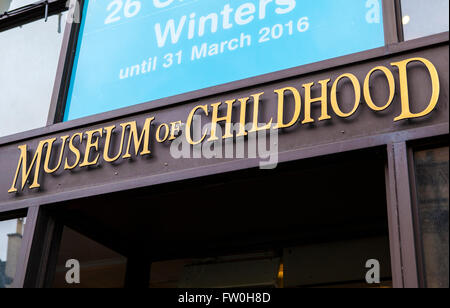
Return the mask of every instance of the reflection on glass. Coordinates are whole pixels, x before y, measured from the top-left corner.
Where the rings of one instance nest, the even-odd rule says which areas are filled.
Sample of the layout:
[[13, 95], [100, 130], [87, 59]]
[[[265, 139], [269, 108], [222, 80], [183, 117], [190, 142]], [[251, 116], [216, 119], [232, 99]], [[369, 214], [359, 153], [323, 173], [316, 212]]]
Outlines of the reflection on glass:
[[[386, 236], [378, 237], [367, 237], [359, 239], [351, 239], [322, 243], [314, 243], [285, 249], [283, 255], [284, 271], [283, 276], [283, 283], [286, 288], [385, 288], [392, 287], [392, 276], [389, 243], [389, 238]], [[380, 284], [368, 284], [366, 280], [367, 270], [365, 266], [368, 260], [378, 260], [380, 267]]]
[[177, 288], [182, 278], [185, 266], [186, 266], [194, 261], [190, 259], [186, 260], [176, 260], [157, 262], [152, 263], [151, 267], [150, 282], [150, 288]]
[[21, 246], [24, 227], [25, 219], [20, 217], [19, 219], [4, 221], [0, 221], [0, 288], [8, 288], [12, 286], [15, 277], [17, 264]]
[[43, 19], [8, 30], [0, 32], [0, 91], [1, 95], [0, 102], [0, 137], [46, 126], [51, 98], [64, 31], [66, 13], [59, 15], [50, 16], [46, 23]]
[[[201, 259], [172, 260], [152, 263], [150, 279], [150, 288], [248, 288], [254, 287], [281, 288], [392, 288], [392, 277], [390, 261], [389, 240], [387, 236], [350, 240], [346, 240], [323, 243], [319, 243], [287, 248], [277, 252], [272, 250], [258, 253], [213, 257]], [[369, 259], [376, 259], [380, 265], [380, 284], [368, 284], [365, 279], [367, 270], [364, 266]]]
[[207, 288], [268, 287], [270, 288], [279, 286], [280, 258], [272, 251], [265, 252], [237, 255], [222, 256], [203, 259], [172, 260], [152, 263], [150, 279], [150, 288]]
[[418, 0], [401, 0], [402, 14], [402, 20], [404, 31], [405, 40], [409, 40], [444, 32], [449, 31], [449, 0], [434, 0], [430, 1]]
[[10, 5], [12, 0], [1, 0], [0, 3], [0, 15], [4, 13], [5, 12], [10, 10]]
[[[82, 234], [75, 231], [67, 227], [64, 227], [62, 238], [58, 255], [57, 265], [53, 285], [56, 288], [123, 288], [125, 280], [126, 266], [127, 259], [121, 255]], [[78, 282], [71, 280], [74, 267], [70, 260], [75, 260], [79, 265]]]
[[424, 261], [425, 277], [427, 287], [449, 288], [449, 180], [449, 147], [416, 152], [415, 154], [417, 194], [419, 213], [419, 221], [420, 227]]

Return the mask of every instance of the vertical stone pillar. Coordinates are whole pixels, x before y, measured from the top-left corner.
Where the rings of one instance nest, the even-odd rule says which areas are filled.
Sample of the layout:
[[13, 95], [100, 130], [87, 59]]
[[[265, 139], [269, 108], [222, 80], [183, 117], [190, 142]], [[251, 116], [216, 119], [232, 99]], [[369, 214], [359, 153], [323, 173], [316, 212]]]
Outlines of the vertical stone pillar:
[[14, 279], [16, 273], [16, 269], [20, 251], [22, 240], [23, 220], [21, 217], [17, 222], [17, 226], [16, 233], [8, 234], [8, 241], [7, 258], [6, 263], [5, 274], [7, 278]]

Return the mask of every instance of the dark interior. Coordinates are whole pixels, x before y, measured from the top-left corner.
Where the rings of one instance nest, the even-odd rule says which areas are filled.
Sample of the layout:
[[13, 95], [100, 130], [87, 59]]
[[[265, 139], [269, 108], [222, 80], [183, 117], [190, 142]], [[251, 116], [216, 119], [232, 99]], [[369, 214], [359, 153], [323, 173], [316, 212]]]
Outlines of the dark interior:
[[360, 151], [349, 154], [283, 164], [274, 170], [249, 170], [158, 186], [151, 188], [78, 200], [54, 206], [54, 214], [67, 225], [125, 256], [144, 253], [153, 260], [231, 252], [237, 250], [265, 247], [282, 247], [293, 242], [297, 244], [332, 240], [336, 238], [355, 238], [373, 235], [386, 234], [387, 230], [384, 162], [382, 151]]
[[[138, 256], [155, 262], [159, 261], [192, 258], [202, 258], [226, 255], [248, 253], [265, 250], [278, 250], [286, 247], [388, 235], [386, 196], [385, 191], [385, 151], [381, 149], [372, 149], [318, 158], [280, 164], [275, 170], [263, 170], [255, 169], [229, 173], [108, 195], [100, 196], [53, 205], [50, 209], [56, 220], [127, 258]], [[70, 247], [71, 251], [82, 250], [74, 239]]]

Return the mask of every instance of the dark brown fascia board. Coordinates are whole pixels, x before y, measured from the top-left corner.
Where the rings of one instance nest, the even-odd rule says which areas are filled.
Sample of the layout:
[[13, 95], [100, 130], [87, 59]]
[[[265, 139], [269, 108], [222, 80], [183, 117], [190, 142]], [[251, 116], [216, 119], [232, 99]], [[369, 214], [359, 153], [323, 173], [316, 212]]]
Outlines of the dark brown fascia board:
[[11, 135], [0, 137], [0, 147], [13, 143], [41, 136], [52, 134], [79, 127], [91, 126], [102, 122], [109, 121], [171, 106], [182, 104], [216, 95], [282, 80], [302, 75], [313, 74], [334, 68], [392, 56], [403, 53], [426, 48], [432, 48], [437, 46], [448, 45], [449, 41], [449, 31], [444, 33], [390, 45], [345, 56], [297, 67], [268, 74], [213, 87], [166, 98], [127, 107], [90, 116], [66, 122], [59, 123]]

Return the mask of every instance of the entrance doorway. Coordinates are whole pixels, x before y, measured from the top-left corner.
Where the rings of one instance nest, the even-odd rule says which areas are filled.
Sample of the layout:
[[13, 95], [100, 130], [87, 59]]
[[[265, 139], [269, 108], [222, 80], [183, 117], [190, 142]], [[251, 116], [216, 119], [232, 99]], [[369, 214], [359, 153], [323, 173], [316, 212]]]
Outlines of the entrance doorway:
[[[60, 228], [53, 250], [55, 256], [49, 259], [47, 277], [49, 287], [185, 287], [189, 288], [208, 287], [388, 287], [392, 285], [390, 259], [385, 177], [386, 158], [384, 149], [372, 149], [280, 164], [274, 171], [251, 169], [101, 196], [52, 205], [46, 209]], [[67, 260], [77, 260], [80, 265], [80, 284], [67, 284]], [[366, 275], [370, 268], [365, 268], [369, 260], [378, 262], [380, 283], [367, 285]]]

